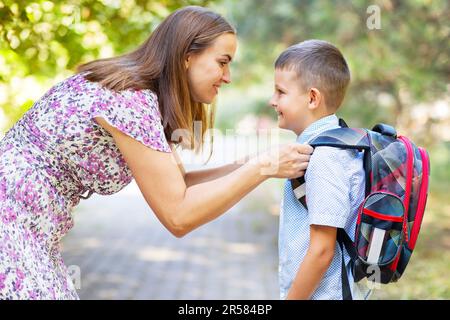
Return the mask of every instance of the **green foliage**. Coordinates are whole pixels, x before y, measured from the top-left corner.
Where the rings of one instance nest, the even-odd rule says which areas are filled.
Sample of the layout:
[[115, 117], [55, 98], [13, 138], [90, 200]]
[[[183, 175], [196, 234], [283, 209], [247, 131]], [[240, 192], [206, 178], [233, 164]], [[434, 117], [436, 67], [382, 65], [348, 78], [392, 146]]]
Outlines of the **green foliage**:
[[8, 120], [7, 127], [17, 120], [30, 104], [22, 100], [32, 98], [22, 92], [22, 99], [18, 98], [13, 87], [13, 79], [22, 79], [28, 77], [38, 85], [48, 87], [53, 84], [56, 76], [66, 75], [78, 65], [93, 59], [113, 56], [133, 49], [146, 39], [164, 17], [179, 7], [187, 5], [206, 5], [210, 0], [167, 0], [157, 1], [135, 0], [82, 0], [54, 1], [0, 0], [0, 88], [3, 92], [3, 97], [0, 93], [0, 106]]
[[[239, 1], [229, 0], [222, 3], [227, 9], [228, 15], [236, 25], [240, 39], [240, 59], [236, 60], [234, 79], [245, 90], [259, 82], [272, 81], [268, 77], [273, 71], [273, 65], [277, 56], [289, 46], [304, 40], [314, 38], [330, 41], [340, 48], [350, 65], [352, 76], [352, 82], [341, 114], [353, 125], [369, 126], [380, 121], [396, 125], [410, 134], [416, 134], [420, 142], [432, 143], [434, 139], [422, 140], [423, 132], [417, 132], [417, 126], [411, 115], [414, 108], [420, 103], [426, 103], [440, 99], [448, 99], [450, 72], [449, 56], [450, 52], [449, 40], [450, 30], [448, 23], [450, 17], [449, 2], [444, 0], [430, 1], [423, 0], [411, 1], [345, 1], [255, 0]], [[381, 29], [369, 29], [368, 24], [375, 15], [368, 9], [370, 5], [377, 5], [380, 13]]]

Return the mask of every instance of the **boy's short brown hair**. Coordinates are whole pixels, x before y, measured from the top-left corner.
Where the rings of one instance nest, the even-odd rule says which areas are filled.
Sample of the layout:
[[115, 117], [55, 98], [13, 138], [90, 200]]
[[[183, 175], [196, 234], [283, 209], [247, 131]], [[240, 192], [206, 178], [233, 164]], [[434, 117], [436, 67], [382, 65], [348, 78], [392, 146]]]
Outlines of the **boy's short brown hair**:
[[314, 87], [321, 91], [324, 95], [326, 106], [334, 111], [338, 109], [344, 98], [346, 90], [350, 81], [350, 72], [347, 63], [342, 54], [333, 44], [320, 40], [308, 40], [292, 46], [285, 50], [278, 58], [275, 63], [275, 68], [292, 70], [297, 74], [302, 90], [309, 90], [309, 88]]

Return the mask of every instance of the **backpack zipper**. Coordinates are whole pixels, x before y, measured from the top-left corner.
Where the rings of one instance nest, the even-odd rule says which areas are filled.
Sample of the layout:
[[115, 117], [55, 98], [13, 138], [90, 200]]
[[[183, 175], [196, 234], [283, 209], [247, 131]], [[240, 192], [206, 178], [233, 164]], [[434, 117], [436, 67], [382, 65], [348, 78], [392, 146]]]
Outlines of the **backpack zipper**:
[[423, 168], [422, 173], [422, 179], [419, 196], [418, 204], [416, 213], [420, 215], [415, 217], [414, 225], [411, 231], [411, 237], [409, 245], [408, 243], [410, 249], [413, 250], [415, 246], [420, 228], [422, 221], [425, 207], [427, 199], [427, 194], [429, 179], [429, 168], [428, 157], [425, 150], [419, 147], [419, 151], [421, 155]]
[[411, 191], [412, 184], [413, 166], [413, 156], [412, 147], [408, 139], [402, 135], [397, 138], [403, 142], [407, 150], [407, 171], [405, 191], [405, 197], [404, 201], [405, 213], [404, 217], [405, 217], [403, 226], [405, 237], [406, 244], [409, 240], [409, 237], [407, 227], [407, 223], [409, 215], [409, 206]]
[[387, 221], [398, 222], [403, 222], [405, 218], [401, 217], [389, 216], [390, 215], [381, 214], [366, 208], [364, 209], [363, 210], [363, 214], [365, 214], [378, 219]]

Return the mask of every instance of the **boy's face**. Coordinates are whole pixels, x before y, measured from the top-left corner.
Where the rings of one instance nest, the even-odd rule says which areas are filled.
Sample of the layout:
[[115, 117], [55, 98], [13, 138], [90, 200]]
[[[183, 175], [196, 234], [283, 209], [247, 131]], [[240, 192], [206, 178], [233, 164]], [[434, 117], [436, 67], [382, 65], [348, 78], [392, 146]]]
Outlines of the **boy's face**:
[[270, 101], [270, 105], [275, 109], [278, 114], [278, 127], [285, 129], [292, 130], [298, 135], [305, 129], [305, 125], [308, 121], [308, 114], [309, 94], [301, 89], [297, 74], [293, 71], [289, 70], [275, 69], [275, 84], [274, 93]]

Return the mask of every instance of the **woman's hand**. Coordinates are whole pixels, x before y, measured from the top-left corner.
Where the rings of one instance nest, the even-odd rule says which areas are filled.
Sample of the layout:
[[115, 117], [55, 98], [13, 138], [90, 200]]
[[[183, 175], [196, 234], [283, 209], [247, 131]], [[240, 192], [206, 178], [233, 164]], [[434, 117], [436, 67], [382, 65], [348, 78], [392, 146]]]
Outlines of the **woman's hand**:
[[[263, 167], [258, 163], [254, 164], [246, 163], [222, 177], [190, 186], [186, 185], [184, 172], [180, 169], [171, 153], [160, 152], [147, 147], [143, 144], [118, 130], [101, 117], [96, 117], [95, 120], [112, 135], [120, 151], [132, 173], [141, 192], [149, 206], [164, 226], [176, 237], [181, 237], [200, 226], [216, 218], [228, 210], [270, 176], [261, 174]], [[287, 159], [294, 157], [286, 155]]]
[[292, 144], [282, 145], [272, 149], [249, 161], [254, 163], [258, 163], [261, 169], [260, 173], [269, 177], [282, 178], [286, 178], [291, 179], [303, 176], [309, 162], [310, 156], [314, 149], [310, 146], [305, 144], [291, 143]]
[[178, 166], [172, 154], [158, 151], [151, 149], [112, 126], [107, 121], [100, 117], [94, 119], [111, 134], [133, 175], [146, 201], [163, 225], [175, 236], [181, 237], [198, 227], [216, 218], [228, 210], [246, 195], [269, 177], [292, 178], [300, 176], [306, 168], [312, 148], [310, 146], [295, 144], [280, 147], [264, 154], [262, 162], [258, 161], [251, 163], [247, 162], [225, 176], [190, 186], [186, 185], [183, 172]]

